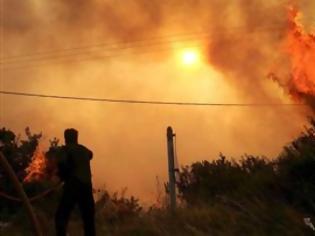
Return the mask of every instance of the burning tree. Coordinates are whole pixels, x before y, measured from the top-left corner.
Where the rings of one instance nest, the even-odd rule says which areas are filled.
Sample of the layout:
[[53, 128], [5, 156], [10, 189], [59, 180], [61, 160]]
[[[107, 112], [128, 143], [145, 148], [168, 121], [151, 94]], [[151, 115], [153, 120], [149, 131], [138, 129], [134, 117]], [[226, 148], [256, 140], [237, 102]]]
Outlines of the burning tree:
[[301, 14], [296, 8], [291, 8], [289, 14], [289, 27], [288, 31], [287, 44], [286, 44], [291, 63], [292, 71], [292, 79], [291, 83], [297, 93], [314, 97], [315, 95], [315, 71], [314, 67], [315, 57], [315, 34], [308, 33], [304, 30], [303, 25], [298, 22], [298, 18]]
[[[21, 182], [27, 175], [27, 168], [32, 161], [35, 152], [38, 146], [39, 141], [42, 135], [43, 134], [32, 134], [29, 128], [25, 128], [26, 140], [20, 140], [20, 137], [15, 135], [12, 131], [5, 128], [0, 129], [0, 140], [1, 144], [0, 149], [5, 156]], [[9, 187], [6, 185], [6, 180], [5, 176], [0, 169], [0, 180], [1, 186]]]
[[[23, 186], [29, 196], [34, 196], [43, 190], [47, 190], [47, 186], [53, 185], [52, 179], [55, 175], [56, 171], [56, 167], [55, 163], [56, 157], [54, 150], [58, 150], [58, 139], [53, 139], [50, 144], [51, 145], [48, 152], [44, 152], [40, 146], [41, 133], [37, 134], [32, 134], [29, 128], [25, 128], [26, 139], [21, 140], [20, 136], [16, 136], [11, 130], [4, 128], [0, 129], [0, 130], [0, 150], [4, 155], [7, 160], [12, 167], [20, 182], [23, 183]], [[10, 181], [1, 168], [0, 171], [0, 191], [12, 196], [17, 196]], [[1, 212], [0, 217], [6, 217], [6, 215], [10, 215], [16, 211], [19, 205], [15, 202], [1, 198], [0, 205]]]
[[[11, 130], [4, 128], [0, 129], [0, 150], [4, 155], [9, 163], [12, 167], [21, 183], [27, 175], [27, 168], [31, 162], [35, 151], [38, 145], [41, 134], [32, 134], [29, 128], [25, 128], [26, 140], [20, 140], [20, 136], [16, 136]], [[6, 176], [2, 169], [0, 169], [0, 191], [3, 191], [14, 196], [15, 192], [12, 185], [9, 180]], [[14, 212], [16, 209], [16, 202], [6, 201], [5, 199], [1, 199], [0, 203], [0, 207], [3, 211]]]

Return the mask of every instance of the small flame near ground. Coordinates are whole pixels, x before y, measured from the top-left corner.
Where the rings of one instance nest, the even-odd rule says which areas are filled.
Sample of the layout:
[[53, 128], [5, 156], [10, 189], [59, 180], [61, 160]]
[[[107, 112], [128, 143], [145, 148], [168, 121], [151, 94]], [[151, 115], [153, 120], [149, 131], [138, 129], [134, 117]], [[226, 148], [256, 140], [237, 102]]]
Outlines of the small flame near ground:
[[40, 146], [38, 146], [35, 151], [34, 153], [30, 164], [25, 170], [27, 174], [23, 181], [24, 182], [29, 182], [38, 181], [44, 179], [46, 176], [45, 172], [46, 168], [46, 161], [45, 154]]

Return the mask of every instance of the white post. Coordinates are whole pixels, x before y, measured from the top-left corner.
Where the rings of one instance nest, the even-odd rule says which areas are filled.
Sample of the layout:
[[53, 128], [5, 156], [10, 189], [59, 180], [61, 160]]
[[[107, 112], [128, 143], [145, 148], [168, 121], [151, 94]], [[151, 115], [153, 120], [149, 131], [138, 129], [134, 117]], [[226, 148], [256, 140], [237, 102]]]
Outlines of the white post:
[[176, 194], [175, 175], [174, 155], [174, 142], [173, 138], [175, 135], [171, 127], [168, 127], [167, 130], [167, 140], [168, 156], [168, 160], [169, 180], [169, 188], [170, 204], [170, 208], [172, 212], [174, 212], [176, 207]]

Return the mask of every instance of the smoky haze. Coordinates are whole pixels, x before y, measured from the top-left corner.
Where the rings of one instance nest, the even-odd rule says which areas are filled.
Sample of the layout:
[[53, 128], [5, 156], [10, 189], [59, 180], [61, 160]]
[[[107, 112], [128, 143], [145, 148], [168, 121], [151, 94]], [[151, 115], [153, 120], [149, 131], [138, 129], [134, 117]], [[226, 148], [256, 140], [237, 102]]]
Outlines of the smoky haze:
[[[287, 10], [292, 1], [264, 0], [251, 1], [245, 0], [229, 1], [225, 0], [203, 1], [192, 0], [182, 1], [177, 0], [165, 1], [130, 0], [122, 1], [105, 0], [77, 1], [1, 0], [1, 90], [21, 91], [59, 95], [109, 98], [195, 102], [234, 103], [294, 103], [282, 78], [276, 83], [268, 77], [268, 73], [290, 74], [290, 64], [281, 48], [287, 32]], [[55, 136], [61, 139], [64, 128], [73, 127], [80, 131], [80, 141], [93, 149], [95, 158], [92, 163], [94, 183], [100, 187], [104, 185], [112, 190], [119, 190], [127, 185], [130, 193], [140, 196], [143, 201], [152, 201], [156, 194], [156, 175], [165, 181], [167, 174], [166, 145], [166, 127], [172, 125], [177, 135], [177, 151], [180, 164], [188, 164], [194, 161], [215, 158], [220, 152], [236, 158], [245, 153], [273, 157], [278, 154], [283, 146], [302, 131], [310, 111], [304, 107], [189, 107], [125, 104], [114, 104], [17, 97], [1, 95], [1, 125], [21, 134], [27, 125], [35, 132], [43, 131], [44, 135], [43, 144]], [[202, 63], [194, 68], [187, 68], [181, 64], [176, 56], [181, 49], [188, 47], [198, 48], [202, 55]], [[305, 0], [295, 4], [303, 14], [302, 24], [310, 31], [314, 26], [314, 2]]]

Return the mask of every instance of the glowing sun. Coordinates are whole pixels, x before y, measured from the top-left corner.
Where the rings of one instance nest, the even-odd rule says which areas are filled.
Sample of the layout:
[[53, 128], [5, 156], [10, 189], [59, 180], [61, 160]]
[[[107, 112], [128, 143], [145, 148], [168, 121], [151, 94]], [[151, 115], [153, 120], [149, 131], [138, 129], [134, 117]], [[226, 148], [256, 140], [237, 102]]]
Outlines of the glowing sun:
[[188, 66], [197, 64], [200, 60], [200, 52], [198, 50], [194, 49], [185, 49], [187, 50], [183, 50], [181, 54], [181, 60], [183, 64]]

